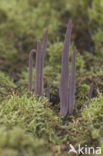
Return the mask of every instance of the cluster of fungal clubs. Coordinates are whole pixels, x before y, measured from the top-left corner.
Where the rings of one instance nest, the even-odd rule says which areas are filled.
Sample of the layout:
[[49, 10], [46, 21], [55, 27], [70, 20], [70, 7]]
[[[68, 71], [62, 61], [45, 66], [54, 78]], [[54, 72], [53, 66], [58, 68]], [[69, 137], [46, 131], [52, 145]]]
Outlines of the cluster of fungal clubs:
[[[67, 116], [72, 114], [74, 108], [75, 96], [75, 83], [76, 65], [76, 47], [74, 47], [74, 49], [72, 57], [72, 62], [71, 75], [70, 77], [69, 68], [69, 51], [71, 38], [72, 26], [72, 21], [70, 20], [67, 26], [67, 28], [64, 43], [62, 54], [62, 58], [61, 73], [61, 77], [59, 90], [60, 106], [60, 111], [63, 117]], [[29, 84], [28, 89], [29, 87], [29, 92], [32, 92], [32, 84], [33, 66], [33, 62], [32, 57], [35, 52], [36, 56], [36, 63], [35, 67], [36, 71], [35, 78], [35, 89], [34, 93], [39, 96], [43, 96], [44, 95], [44, 91], [43, 74], [44, 63], [45, 53], [47, 48], [48, 34], [48, 30], [46, 30], [44, 34], [43, 42], [43, 46], [41, 48], [41, 42], [39, 39], [37, 42], [37, 50], [31, 50], [29, 54]], [[48, 82], [47, 87], [47, 92], [46, 96], [50, 99], [50, 86]], [[88, 95], [90, 99], [90, 97], [91, 97], [92, 87]]]
[[41, 42], [39, 39], [37, 42], [37, 50], [34, 50], [34, 49], [30, 51], [29, 56], [29, 84], [28, 89], [29, 87], [29, 92], [32, 92], [33, 88], [32, 87], [33, 67], [33, 62], [32, 58], [33, 54], [36, 54], [36, 65], [35, 70], [36, 68], [35, 85], [35, 94], [39, 96], [43, 96], [43, 92], [44, 88], [43, 83], [43, 73], [44, 63], [45, 53], [47, 48], [48, 34], [48, 30], [46, 30], [44, 34], [43, 42], [43, 46], [41, 46]]

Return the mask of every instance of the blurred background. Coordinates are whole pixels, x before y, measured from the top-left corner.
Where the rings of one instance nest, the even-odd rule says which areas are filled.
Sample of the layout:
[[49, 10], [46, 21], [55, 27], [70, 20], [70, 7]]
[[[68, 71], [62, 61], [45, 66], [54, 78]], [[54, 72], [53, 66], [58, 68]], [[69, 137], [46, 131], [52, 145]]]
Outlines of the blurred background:
[[[59, 1], [51, 0], [4, 0], [0, 0], [0, 76], [1, 83], [2, 89], [8, 81], [12, 79], [14, 83], [16, 88], [24, 90], [24, 88], [27, 89], [28, 85], [28, 56], [31, 49], [36, 49], [36, 44], [38, 39], [42, 40], [44, 32], [47, 28], [49, 33], [48, 42], [48, 46], [46, 54], [45, 63], [44, 76], [45, 86], [48, 81], [51, 86], [51, 94], [54, 95], [58, 94], [58, 88], [60, 76], [61, 66], [61, 56], [64, 38], [65, 37], [66, 27], [70, 18], [73, 22], [72, 41], [70, 51], [70, 59], [71, 59], [73, 48], [75, 44], [78, 50], [77, 59], [77, 84], [85, 83], [89, 84], [93, 81], [102, 91], [103, 85], [103, 58], [102, 60], [103, 54], [103, 0], [78, 0], [78, 2], [75, 0], [57, 0]], [[11, 86], [10, 81], [7, 87]], [[35, 55], [34, 57], [34, 66], [35, 64]], [[5, 79], [5, 82], [2, 82], [2, 79]], [[34, 77], [35, 75], [35, 67], [34, 69]], [[5, 92], [4, 90], [0, 92]]]

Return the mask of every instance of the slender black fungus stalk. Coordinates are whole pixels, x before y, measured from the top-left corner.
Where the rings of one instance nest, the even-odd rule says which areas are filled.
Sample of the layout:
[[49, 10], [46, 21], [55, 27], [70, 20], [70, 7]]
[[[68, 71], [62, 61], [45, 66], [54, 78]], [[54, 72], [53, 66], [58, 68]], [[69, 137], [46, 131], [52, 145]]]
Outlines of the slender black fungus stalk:
[[33, 53], [36, 53], [36, 50], [32, 49], [29, 54], [29, 81], [28, 88], [29, 92], [32, 92], [32, 84], [33, 70], [33, 63], [32, 59]]
[[50, 102], [50, 86], [48, 82], [47, 85], [46, 96]]
[[35, 94], [38, 94], [36, 95], [41, 96], [40, 86], [40, 82], [41, 70], [41, 43], [39, 39], [37, 42], [37, 47], [36, 60], [36, 72], [35, 76], [36, 74], [35, 79]]
[[68, 91], [69, 75], [69, 49], [71, 36], [72, 26], [72, 21], [69, 21], [69, 23], [67, 27], [66, 35], [65, 37], [63, 50], [62, 55], [62, 63], [61, 76], [60, 87], [59, 91], [60, 101], [60, 111], [64, 117], [67, 113], [68, 111]]
[[75, 46], [72, 58], [72, 63], [71, 76], [70, 82], [69, 93], [69, 114], [72, 114], [74, 108], [75, 94], [75, 80], [76, 66], [76, 48]]
[[35, 87], [35, 94], [37, 94], [39, 96], [43, 96], [43, 74], [44, 62], [45, 54], [47, 46], [48, 34], [48, 30], [46, 30], [44, 34], [43, 45], [42, 49], [41, 46], [41, 42], [39, 41], [37, 41], [37, 48], [36, 63], [36, 72]]
[[48, 35], [48, 30], [46, 30], [44, 34], [43, 43], [42, 51], [43, 55], [44, 57], [45, 55], [45, 54], [47, 47]]
[[89, 92], [88, 93], [88, 98], [91, 99], [92, 97], [92, 96], [94, 85], [95, 84], [91, 83]]
[[43, 74], [44, 63], [45, 53], [47, 48], [48, 34], [48, 30], [46, 30], [44, 34], [43, 42], [43, 46], [41, 52], [41, 77], [39, 78], [41, 78], [40, 82], [42, 83], [40, 84], [41, 90], [41, 95], [43, 95], [44, 89], [43, 85], [44, 87]]

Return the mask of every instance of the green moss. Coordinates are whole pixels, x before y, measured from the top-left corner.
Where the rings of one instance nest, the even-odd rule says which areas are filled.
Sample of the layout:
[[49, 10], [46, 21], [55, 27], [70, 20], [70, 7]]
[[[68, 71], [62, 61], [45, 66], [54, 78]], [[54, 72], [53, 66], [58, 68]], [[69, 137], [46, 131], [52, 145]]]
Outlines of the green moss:
[[89, 10], [89, 16], [91, 24], [92, 29], [91, 30], [92, 34], [92, 38], [94, 42], [95, 50], [97, 56], [101, 58], [102, 55], [103, 57], [102, 53], [103, 49], [102, 45], [103, 41], [102, 35], [103, 37], [103, 21], [102, 23], [103, 19], [103, 1], [101, 0], [99, 0], [99, 3], [98, 0], [93, 0], [92, 5], [92, 6]]
[[50, 155], [50, 153], [49, 153], [47, 148], [45, 146], [46, 143], [41, 139], [38, 139], [34, 137], [30, 134], [26, 133], [25, 130], [22, 129], [18, 127], [14, 127], [13, 129], [9, 130], [5, 127], [0, 127], [0, 152], [2, 156], [21, 156], [26, 155], [33, 156]]
[[[77, 146], [79, 144], [84, 145], [86, 144], [90, 146], [100, 146], [100, 143], [102, 147], [103, 128], [103, 108], [103, 96], [100, 94], [98, 98], [94, 98], [90, 100], [85, 96], [84, 95], [84, 100], [80, 99], [77, 98], [76, 101], [75, 105], [75, 109], [72, 116], [68, 118], [68, 122], [67, 120], [64, 125], [63, 124], [65, 131], [65, 138], [66, 136], [66, 132], [68, 132], [68, 134], [66, 139], [75, 144], [73, 145]], [[86, 92], [84, 93], [87, 93], [88, 88], [89, 87], [85, 85], [83, 87]]]
[[11, 91], [15, 88], [16, 88], [16, 85], [12, 82], [14, 81], [10, 80], [10, 78], [2, 72], [0, 70], [0, 94], [1, 96], [8, 95], [9, 95]]
[[89, 89], [90, 87], [86, 84], [78, 84], [76, 88], [76, 93], [75, 104], [74, 111], [74, 115], [77, 115], [77, 117], [80, 112], [81, 114], [81, 110], [87, 106], [88, 100], [88, 95]]
[[90, 87], [86, 84], [81, 84], [83, 85], [78, 86], [77, 91], [76, 91], [80, 99], [85, 99], [83, 98], [87, 97]]
[[[25, 133], [28, 134], [32, 135], [33, 138], [41, 138], [50, 145], [50, 143], [55, 144], [60, 144], [68, 142], [68, 141], [76, 146], [80, 143], [82, 145], [86, 144], [90, 145], [94, 145], [99, 139], [99, 137], [94, 138], [94, 130], [93, 128], [91, 132], [90, 126], [92, 122], [94, 129], [97, 125], [100, 129], [99, 125], [101, 125], [101, 121], [99, 121], [100, 117], [103, 115], [98, 112], [102, 112], [102, 106], [101, 104], [97, 104], [98, 101], [102, 102], [103, 98], [103, 97], [98, 97], [100, 98], [93, 99], [91, 105], [87, 108], [84, 106], [87, 105], [89, 101], [92, 101], [87, 99], [87, 94], [89, 87], [88, 85], [81, 85], [82, 95], [80, 93], [80, 98], [76, 97], [75, 109], [72, 116], [67, 119], [68, 120], [63, 120], [50, 109], [50, 105], [47, 100], [46, 98], [39, 98], [35, 96], [31, 96], [26, 94], [20, 96], [14, 95], [13, 95], [7, 99], [3, 100], [0, 106], [0, 125], [5, 127], [6, 126], [8, 130], [8, 131], [12, 131], [13, 128], [18, 126], [22, 129], [24, 129]], [[20, 137], [15, 138], [15, 133], [12, 132], [12, 139], [17, 140], [17, 144], [19, 144], [20, 138]], [[14, 146], [18, 148], [16, 144], [15, 146], [16, 142], [11, 148], [11, 144], [9, 150], [14, 150]], [[102, 134], [102, 127], [98, 132], [99, 135]], [[31, 144], [32, 143], [28, 142], [28, 145], [31, 149]], [[87, 112], [90, 112], [90, 116], [88, 116]], [[94, 104], [96, 107], [96, 109], [94, 109]], [[25, 140], [23, 144], [27, 143]], [[8, 142], [7, 139], [5, 142], [9, 143]], [[21, 148], [22, 144], [21, 142], [20, 147]], [[18, 128], [17, 131], [19, 131]], [[44, 147], [44, 145], [41, 146]], [[39, 149], [39, 144], [38, 147]]]
[[100, 93], [98, 98], [95, 98], [91, 99], [89, 104], [88, 108], [83, 111], [82, 113], [85, 120], [87, 120], [88, 124], [89, 124], [90, 128], [93, 138], [99, 139], [99, 137], [100, 139], [102, 135], [103, 137], [103, 119], [102, 121], [103, 117], [103, 97]]
[[[16, 83], [20, 92], [25, 93], [27, 90], [28, 92], [28, 84], [29, 78], [28, 73], [29, 73], [28, 69], [24, 71], [20, 74], [19, 75], [20, 78], [18, 82]], [[33, 68], [33, 91], [35, 88], [35, 65]]]
[[[102, 113], [103, 109], [102, 106], [103, 96], [101, 95], [97, 98], [90, 100], [87, 97], [90, 83], [94, 82], [95, 86], [94, 90], [94, 94], [97, 95], [96, 88], [99, 88], [102, 93], [103, 89], [103, 78], [102, 65], [103, 63], [102, 58], [103, 54], [102, 53], [103, 49], [102, 45], [103, 39], [103, 4], [102, 0], [85, 1], [79, 0], [78, 3], [74, 0], [61, 0], [57, 1], [45, 0], [40, 1], [36, 0], [27, 0], [23, 1], [11, 0], [9, 4], [7, 0], [1, 0], [0, 3], [0, 65], [2, 72], [0, 72], [0, 139], [1, 137], [0, 146], [0, 152], [2, 156], [21, 156], [27, 154], [31, 156], [38, 155], [46, 155], [44, 147], [53, 144], [60, 144], [68, 142], [73, 143], [76, 147], [77, 143], [95, 145], [99, 144], [99, 141], [103, 144], [101, 140], [103, 128], [102, 126]], [[61, 120], [59, 113], [59, 99], [58, 90], [60, 81], [61, 65], [61, 56], [65, 34], [66, 26], [70, 17], [73, 21], [73, 26], [72, 39], [77, 47], [78, 50], [76, 58], [76, 93], [75, 108], [72, 116], [71, 116], [66, 120]], [[48, 28], [49, 37], [47, 50], [45, 59], [44, 78], [44, 85], [46, 89], [47, 81], [50, 85], [51, 89], [51, 100], [53, 104], [49, 103], [46, 98], [39, 98], [35, 96], [27, 95], [26, 91], [28, 90], [28, 56], [29, 52], [32, 48], [36, 48], [36, 43], [38, 39], [42, 39], [45, 28]], [[73, 48], [74, 46], [72, 41], [70, 51], [70, 67], [71, 69], [71, 64]], [[33, 81], [33, 88], [35, 88], [35, 68], [34, 66]], [[16, 85], [13, 82], [7, 75], [10, 73], [15, 81]], [[19, 95], [14, 94], [11, 96], [6, 96], [15, 90]], [[33, 143], [37, 141], [37, 146]], [[35, 57], [33, 62], [35, 65]]]
[[[80, 26], [80, 30], [85, 30], [84, 26], [89, 24], [86, 18], [86, 14], [83, 8], [87, 8], [89, 5], [89, 1], [85, 2], [81, 0], [80, 0], [78, 4], [73, 0], [73, 2], [66, 0], [62, 1], [62, 0], [59, 1], [59, 3], [54, 1], [51, 4], [51, 0], [43, 0], [39, 2], [37, 1], [28, 0], [22, 1], [11, 0], [11, 2], [9, 5], [8, 0], [2, 1], [4, 0], [1, 0], [0, 11], [0, 24], [1, 22], [0, 31], [0, 47], [1, 57], [0, 61], [2, 64], [2, 68], [6, 69], [7, 67], [9, 70], [9, 72], [18, 71], [20, 71], [24, 69], [27, 65], [28, 53], [32, 48], [36, 48], [36, 40], [38, 39], [42, 39], [43, 34], [45, 29], [48, 28], [49, 32], [49, 43], [52, 43], [58, 40], [63, 41], [64, 35], [65, 37], [64, 29], [66, 29], [66, 23], [67, 25], [69, 19], [72, 18], [75, 25], [76, 33], [74, 29], [73, 31], [77, 34], [80, 33], [78, 28], [78, 24]], [[87, 33], [85, 33], [85, 35], [79, 35], [82, 36], [82, 41], [80, 41], [80, 46], [81, 44]], [[83, 22], [81, 22], [80, 14], [79, 9], [81, 9], [81, 15]], [[5, 60], [2, 63], [2, 59], [6, 59]], [[86, 19], [86, 23], [85, 21], [84, 19]], [[73, 36], [75, 36], [74, 34], [73, 32]], [[75, 40], [75, 38], [72, 39]]]
[[101, 143], [101, 149], [102, 153], [101, 153], [103, 156], [103, 140]]
[[54, 142], [58, 141], [58, 137], [56, 134], [56, 128], [60, 123], [60, 118], [56, 115], [53, 112], [48, 106], [48, 102], [46, 98], [42, 98], [38, 99], [38, 98], [34, 96], [28, 97], [27, 94], [25, 94], [20, 97], [15, 95], [12, 95], [10, 99], [8, 100], [3, 101], [0, 106], [0, 124], [8, 126], [8, 128], [10, 128], [15, 126], [19, 126], [25, 129], [33, 134], [34, 136], [43, 137], [48, 140], [52, 142]]
[[37, 6], [33, 5], [28, 1], [30, 0], [21, 1], [11, 0], [10, 4], [9, 5], [8, 0], [5, 1], [1, 0], [0, 5], [0, 14], [3, 16], [0, 16], [0, 24], [1, 22], [0, 31], [0, 52], [1, 56], [0, 63], [4, 58], [5, 60], [2, 64], [2, 68], [9, 68], [9, 72], [15, 71], [21, 71], [25, 66], [25, 62], [27, 63], [28, 56], [28, 52], [33, 48], [36, 48], [36, 43], [37, 39], [41, 39], [43, 36], [44, 30], [48, 28], [49, 30], [49, 41], [52, 41], [55, 37], [56, 36], [55, 32], [57, 29], [60, 23], [58, 19], [59, 14], [55, 10], [53, 7], [51, 10], [51, 3], [47, 1], [45, 4], [45, 8], [44, 6], [44, 2], [39, 2]]

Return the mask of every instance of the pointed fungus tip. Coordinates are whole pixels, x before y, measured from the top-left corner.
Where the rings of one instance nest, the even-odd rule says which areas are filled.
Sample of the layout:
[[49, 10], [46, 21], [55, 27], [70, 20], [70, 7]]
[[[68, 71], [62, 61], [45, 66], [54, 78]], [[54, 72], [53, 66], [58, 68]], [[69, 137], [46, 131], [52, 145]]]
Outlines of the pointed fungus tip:
[[41, 45], [41, 41], [39, 40], [37, 40], [37, 44], [40, 45]]
[[30, 51], [36, 53], [36, 51], [37, 50], [33, 49]]
[[94, 88], [94, 83], [93, 81], [90, 85], [90, 88]]
[[67, 25], [67, 29], [73, 28], [72, 27], [72, 20], [69, 20], [68, 24]]
[[68, 27], [70, 25], [72, 25], [72, 20], [70, 19], [68, 23]]
[[29, 56], [32, 56], [33, 53], [36, 53], [36, 50], [35, 49], [31, 49], [30, 53], [29, 51]]
[[90, 84], [90, 88], [88, 94], [88, 98], [91, 99], [92, 97], [94, 87], [94, 83], [93, 82]]
[[47, 28], [45, 32], [48, 33], [48, 29]]
[[38, 40], [36, 41], [39, 43], [42, 41]]
[[48, 35], [48, 29], [46, 29], [44, 33], [44, 35]]
[[70, 18], [69, 23], [72, 24], [72, 20]]

